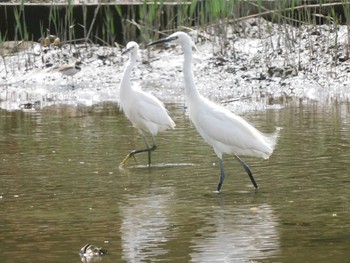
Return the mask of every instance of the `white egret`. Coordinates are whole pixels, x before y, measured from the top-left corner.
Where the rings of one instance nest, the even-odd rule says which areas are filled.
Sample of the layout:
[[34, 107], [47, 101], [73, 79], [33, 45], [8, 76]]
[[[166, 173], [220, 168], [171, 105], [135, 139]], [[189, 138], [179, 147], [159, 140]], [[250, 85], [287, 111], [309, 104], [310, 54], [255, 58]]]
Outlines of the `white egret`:
[[181, 46], [184, 53], [183, 72], [187, 106], [188, 106], [189, 117], [202, 137], [208, 144], [212, 146], [219, 160], [220, 170], [220, 177], [216, 192], [220, 192], [225, 176], [222, 158], [223, 153], [230, 154], [234, 154], [249, 176], [252, 183], [256, 189], [259, 188], [248, 165], [241, 160], [237, 155], [243, 155], [259, 157], [267, 159], [272, 153], [276, 144], [278, 135], [277, 132], [271, 135], [263, 134], [241, 117], [234, 114], [228, 110], [212, 102], [200, 95], [196, 88], [192, 70], [192, 51], [193, 43], [190, 37], [185, 32], [176, 32], [168, 37], [148, 44], [148, 46], [173, 41], [178, 42]]
[[[167, 111], [161, 101], [160, 101], [154, 96], [141, 90], [141, 88], [136, 86], [132, 86], [130, 82], [130, 76], [133, 68], [136, 63], [138, 57], [139, 47], [136, 42], [131, 41], [127, 44], [126, 48], [121, 54], [131, 53], [129, 59], [125, 67], [120, 87], [120, 108], [124, 113], [126, 117], [130, 120], [134, 127], [138, 129], [143, 137], [147, 146], [145, 149], [134, 150], [129, 153], [120, 164], [122, 166], [132, 157], [136, 154], [144, 152], [148, 152], [148, 164], [151, 165], [151, 152], [156, 150], [157, 146], [154, 137], [157, 133], [168, 129], [172, 129], [176, 126], [174, 122], [169, 116]], [[150, 133], [154, 145], [150, 145], [146, 137], [145, 131], [146, 132]]]

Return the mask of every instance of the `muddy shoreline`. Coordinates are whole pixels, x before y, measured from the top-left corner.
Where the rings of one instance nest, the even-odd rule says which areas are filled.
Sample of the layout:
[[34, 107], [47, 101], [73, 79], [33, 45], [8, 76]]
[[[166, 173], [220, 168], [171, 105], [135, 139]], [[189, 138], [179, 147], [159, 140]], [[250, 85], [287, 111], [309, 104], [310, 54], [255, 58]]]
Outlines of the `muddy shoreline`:
[[[350, 68], [348, 34], [346, 26], [308, 25], [297, 27], [286, 25], [279, 25], [257, 18], [231, 25], [226, 31], [225, 38], [213, 31], [194, 30], [189, 31], [199, 51], [194, 53], [194, 73], [197, 87], [203, 95], [232, 107], [239, 102], [262, 106], [262, 110], [270, 105], [282, 104], [286, 101], [304, 99], [323, 102], [346, 102], [350, 99], [349, 78]], [[33, 43], [30, 47], [10, 55], [2, 56], [0, 66], [0, 108], [9, 110], [26, 109], [33, 110], [56, 104], [84, 105], [89, 106], [107, 101], [118, 102], [119, 94], [119, 85], [125, 63], [128, 58], [121, 56], [121, 47], [110, 47], [88, 44], [70, 45], [66, 44], [60, 47], [43, 47], [38, 43]], [[166, 103], [184, 102], [182, 71], [183, 57], [179, 46], [174, 45], [146, 48], [141, 44], [140, 61], [132, 76], [134, 85], [140, 85]], [[57, 70], [59, 66], [76, 60], [79, 59], [84, 63], [80, 72], [74, 76], [74, 80], [61, 75]]]

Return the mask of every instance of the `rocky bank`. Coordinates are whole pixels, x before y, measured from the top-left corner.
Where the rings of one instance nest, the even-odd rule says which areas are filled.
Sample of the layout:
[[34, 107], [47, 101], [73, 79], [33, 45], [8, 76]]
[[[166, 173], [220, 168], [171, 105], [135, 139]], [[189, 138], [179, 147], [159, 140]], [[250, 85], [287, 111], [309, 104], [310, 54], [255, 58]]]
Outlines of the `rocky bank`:
[[[197, 87], [202, 94], [229, 107], [233, 107], [238, 103], [243, 103], [254, 109], [263, 109], [280, 105], [287, 101], [305, 99], [323, 102], [347, 102], [350, 96], [349, 83], [350, 64], [349, 55], [349, 33], [346, 25], [304, 25], [297, 27], [289, 25], [277, 25], [260, 18], [227, 25], [218, 25], [205, 29], [182, 29], [192, 36], [198, 50], [194, 52], [194, 72]], [[121, 56], [122, 47], [109, 47], [90, 44], [81, 44], [44, 47], [34, 41], [21, 50], [5, 55], [3, 46], [0, 67], [0, 107], [7, 110], [28, 109], [33, 110], [56, 104], [92, 105], [107, 101], [117, 102], [119, 95], [119, 85], [127, 56]], [[184, 102], [182, 67], [183, 58], [180, 47], [175, 44], [147, 48], [141, 44], [140, 61], [133, 74], [133, 83], [152, 93], [166, 103]], [[62, 75], [57, 69], [64, 64], [78, 60], [83, 61], [82, 70], [72, 79]]]

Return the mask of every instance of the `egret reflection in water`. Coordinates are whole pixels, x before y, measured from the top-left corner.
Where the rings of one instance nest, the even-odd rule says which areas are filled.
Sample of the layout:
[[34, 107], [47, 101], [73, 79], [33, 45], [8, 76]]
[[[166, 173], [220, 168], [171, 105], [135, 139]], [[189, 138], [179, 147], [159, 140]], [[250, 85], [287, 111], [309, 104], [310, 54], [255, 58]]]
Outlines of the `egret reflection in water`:
[[[103, 256], [101, 262], [225, 262], [320, 262], [347, 262], [350, 256], [349, 243], [350, 230], [349, 191], [344, 185], [349, 181], [350, 167], [350, 103], [323, 105], [298, 101], [279, 110], [257, 111], [245, 115], [260, 127], [274, 128], [276, 123], [282, 123], [284, 130], [275, 157], [266, 162], [254, 162], [256, 173], [270, 182], [257, 192], [251, 192], [249, 182], [240, 188], [242, 177], [230, 177], [226, 186], [229, 191], [220, 195], [213, 194], [211, 185], [217, 167], [199, 164], [204, 152], [208, 157], [208, 162], [216, 159], [211, 150], [200, 138], [187, 119], [176, 117], [178, 125], [174, 146], [178, 155], [167, 154], [166, 149], [160, 149], [162, 163], [191, 162], [194, 166], [175, 167], [171, 166], [120, 170], [115, 160], [122, 157], [131, 145], [124, 139], [129, 137], [125, 131], [127, 120], [119, 113], [115, 102], [95, 107], [49, 107], [39, 111], [24, 112], [0, 110], [0, 171], [1, 175], [0, 194], [0, 206], [2, 221], [0, 228], [1, 262], [42, 262], [45, 256], [45, 263], [68, 262], [79, 262], [78, 250], [88, 242], [108, 249], [109, 255]], [[175, 116], [184, 115], [181, 107], [174, 107]], [[240, 170], [238, 163], [227, 168]], [[194, 150], [199, 148], [202, 154], [194, 155]], [[219, 203], [221, 196], [226, 203]], [[165, 133], [162, 139], [169, 139]]]
[[277, 230], [278, 222], [271, 207], [265, 203], [256, 207], [237, 207], [230, 209], [218, 207], [216, 211], [211, 211], [210, 215], [214, 217], [206, 221], [210, 223], [204, 225], [197, 231], [197, 235], [192, 240], [192, 244], [194, 251], [191, 255], [191, 262], [199, 263], [228, 262], [235, 262], [239, 263], [246, 262], [254, 262], [266, 258], [272, 258], [278, 254], [280, 245], [278, 232]]
[[169, 207], [171, 204], [171, 198], [173, 195], [173, 189], [167, 189], [168, 194], [161, 194], [151, 193], [150, 195], [140, 197], [140, 195], [131, 196], [126, 204], [121, 206], [120, 208], [122, 216], [121, 232], [122, 250], [122, 258], [128, 262], [146, 262], [157, 257], [166, 255], [168, 251], [162, 245], [166, 243], [170, 235], [169, 230], [170, 225], [169, 212]]

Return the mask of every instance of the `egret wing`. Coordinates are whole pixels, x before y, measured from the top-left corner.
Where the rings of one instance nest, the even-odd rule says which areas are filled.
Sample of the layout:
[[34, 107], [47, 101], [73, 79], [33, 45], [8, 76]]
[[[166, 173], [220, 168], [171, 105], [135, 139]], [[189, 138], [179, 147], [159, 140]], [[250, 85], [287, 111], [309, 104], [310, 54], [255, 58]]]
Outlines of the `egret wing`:
[[153, 133], [153, 132], [157, 133], [158, 130], [164, 130], [168, 128], [174, 128], [175, 124], [169, 116], [167, 111], [162, 102], [160, 101], [154, 96], [148, 93], [147, 93], [140, 90], [136, 92], [135, 96], [141, 97], [135, 100], [133, 106], [135, 110], [135, 114], [137, 114], [140, 120], [144, 125], [143, 129], [147, 127], [148, 130]]
[[206, 105], [208, 107], [203, 107], [202, 110], [197, 112], [196, 122], [195, 125], [199, 132], [208, 143], [216, 149], [221, 147], [223, 152], [240, 154], [240, 152], [250, 155], [257, 155], [249, 152], [258, 152], [260, 151], [264, 153], [263, 155], [267, 154], [272, 151], [273, 147], [270, 143], [268, 137], [259, 131], [241, 117], [236, 115], [222, 107], [210, 103]]

